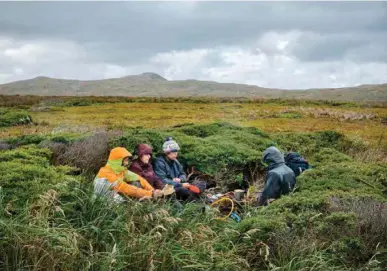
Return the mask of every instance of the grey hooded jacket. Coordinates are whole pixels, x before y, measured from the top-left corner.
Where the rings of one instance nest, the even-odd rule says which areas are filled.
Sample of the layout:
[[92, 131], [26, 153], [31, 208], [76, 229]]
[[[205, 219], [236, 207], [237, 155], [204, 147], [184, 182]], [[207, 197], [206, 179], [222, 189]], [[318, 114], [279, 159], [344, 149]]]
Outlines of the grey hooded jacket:
[[265, 205], [268, 199], [275, 199], [280, 198], [282, 194], [287, 194], [292, 191], [296, 183], [295, 173], [287, 166], [285, 165], [285, 161], [283, 155], [277, 148], [273, 147], [268, 147], [263, 154], [262, 160], [269, 165], [267, 174], [265, 180], [265, 184], [264, 189], [261, 196], [259, 200], [259, 205]]

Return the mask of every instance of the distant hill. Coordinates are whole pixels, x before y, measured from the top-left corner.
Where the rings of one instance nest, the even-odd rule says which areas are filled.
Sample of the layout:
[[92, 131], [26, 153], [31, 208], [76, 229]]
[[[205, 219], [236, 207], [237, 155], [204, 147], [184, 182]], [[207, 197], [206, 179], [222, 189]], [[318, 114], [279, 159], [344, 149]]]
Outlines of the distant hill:
[[387, 101], [387, 84], [371, 85], [363, 85], [354, 87], [331, 89], [286, 90], [280, 89], [271, 89], [248, 85], [207, 81], [191, 80], [169, 81], [157, 74], [153, 73], [144, 73], [139, 75], [132, 75], [119, 78], [85, 81], [76, 80], [58, 79], [46, 77], [38, 77], [31, 79], [4, 84], [0, 85], [0, 94], [13, 95], [17, 94], [24, 95], [59, 96], [118, 96], [147, 97], [168, 97], [172, 96], [183, 97], [203, 96], [220, 97], [283, 98], [330, 100], [335, 101], [375, 101], [380, 102]]

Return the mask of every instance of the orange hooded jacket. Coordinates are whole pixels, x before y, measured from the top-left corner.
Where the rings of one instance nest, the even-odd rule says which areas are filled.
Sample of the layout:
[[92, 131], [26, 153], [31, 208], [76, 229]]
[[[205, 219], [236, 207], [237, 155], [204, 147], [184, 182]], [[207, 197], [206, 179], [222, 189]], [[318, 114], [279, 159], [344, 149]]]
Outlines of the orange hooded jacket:
[[[108, 160], [107, 164], [99, 170], [96, 178], [103, 178], [107, 179], [110, 183], [114, 183], [112, 189], [122, 194], [130, 197], [141, 198], [145, 196], [151, 197], [154, 189], [145, 179], [138, 175], [130, 171], [121, 164], [124, 158], [132, 156], [124, 147], [118, 147], [111, 150]], [[139, 181], [142, 187], [143, 188], [139, 188], [129, 183], [135, 181]]]

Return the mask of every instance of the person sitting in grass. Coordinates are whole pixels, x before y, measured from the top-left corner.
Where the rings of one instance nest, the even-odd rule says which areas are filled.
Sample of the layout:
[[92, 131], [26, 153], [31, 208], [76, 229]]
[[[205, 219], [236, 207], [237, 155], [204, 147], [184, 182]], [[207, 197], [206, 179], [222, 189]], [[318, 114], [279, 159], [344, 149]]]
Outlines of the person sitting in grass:
[[162, 191], [155, 189], [142, 177], [128, 170], [129, 161], [132, 157], [132, 154], [123, 147], [117, 147], [112, 149], [109, 156], [107, 164], [100, 169], [94, 181], [94, 195], [97, 196], [103, 195], [112, 197], [117, 201], [123, 201], [125, 196], [127, 197], [138, 198], [151, 197], [156, 198], [162, 196]]
[[179, 145], [171, 137], [167, 137], [167, 138], [163, 145], [163, 150], [164, 154], [157, 158], [155, 164], [155, 172], [160, 178], [164, 184], [169, 184], [175, 186], [176, 197], [178, 200], [189, 201], [195, 200], [200, 192], [199, 188], [187, 182], [187, 177], [180, 162], [177, 160], [178, 154], [179, 149], [180, 151]]
[[162, 181], [156, 174], [153, 169], [151, 162], [152, 152], [152, 147], [146, 144], [139, 144], [136, 149], [136, 154], [137, 152], [138, 158], [134, 160], [133, 160], [129, 168], [129, 170], [139, 175], [144, 178], [148, 181], [150, 185], [157, 189], [162, 189], [165, 185]]
[[265, 178], [265, 185], [262, 193], [259, 199], [258, 198], [259, 205], [267, 205], [268, 201], [272, 199], [278, 199], [283, 195], [287, 194], [292, 191], [296, 183], [295, 175], [292, 169], [286, 166], [283, 154], [275, 147], [270, 147], [264, 151], [262, 159], [264, 163], [268, 164], [268, 170], [267, 174]]

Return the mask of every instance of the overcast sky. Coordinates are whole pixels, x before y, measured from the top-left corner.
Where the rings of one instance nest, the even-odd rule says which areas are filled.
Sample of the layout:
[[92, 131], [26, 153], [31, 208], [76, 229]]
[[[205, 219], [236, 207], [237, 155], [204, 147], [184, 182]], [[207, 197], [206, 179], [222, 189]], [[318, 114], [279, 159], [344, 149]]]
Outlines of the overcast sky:
[[116, 2], [112, 3], [98, 2], [0, 2], [0, 83], [42, 76], [71, 79], [102, 79], [146, 72], [155, 72], [170, 80], [193, 79], [252, 84], [264, 87], [289, 88], [338, 87], [387, 82], [387, 2], [301, 2], [296, 3], [286, 2], [237, 2]]

